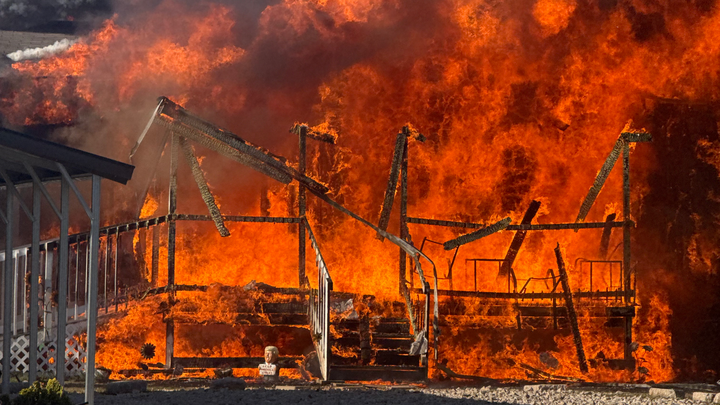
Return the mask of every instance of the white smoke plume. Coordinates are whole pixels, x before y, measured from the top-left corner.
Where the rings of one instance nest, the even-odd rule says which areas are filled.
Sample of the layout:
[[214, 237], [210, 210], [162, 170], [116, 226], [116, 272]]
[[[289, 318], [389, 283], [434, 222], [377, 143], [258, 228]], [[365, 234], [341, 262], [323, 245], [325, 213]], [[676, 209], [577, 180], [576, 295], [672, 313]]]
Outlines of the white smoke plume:
[[68, 49], [78, 41], [76, 40], [70, 40], [66, 38], [56, 42], [51, 45], [43, 47], [31, 48], [20, 50], [7, 54], [7, 57], [16, 62], [28, 59], [39, 59], [54, 55]]

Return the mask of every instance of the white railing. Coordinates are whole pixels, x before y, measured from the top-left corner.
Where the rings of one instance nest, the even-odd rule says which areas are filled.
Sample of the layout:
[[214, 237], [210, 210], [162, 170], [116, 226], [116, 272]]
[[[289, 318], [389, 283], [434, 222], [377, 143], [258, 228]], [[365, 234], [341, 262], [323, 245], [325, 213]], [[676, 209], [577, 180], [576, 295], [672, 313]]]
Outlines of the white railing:
[[[35, 299], [31, 299], [29, 284], [30, 280], [31, 254], [31, 246], [22, 246], [14, 249], [12, 255], [12, 312], [11, 330], [7, 334], [3, 327], [5, 298], [3, 288], [0, 291], [0, 343], [7, 336], [11, 336], [11, 372], [27, 373], [29, 369], [30, 335], [30, 305], [39, 305], [38, 350], [38, 368], [39, 372], [54, 373], [55, 369], [53, 362], [57, 348], [57, 327], [59, 323], [59, 314], [56, 294], [58, 286], [57, 239], [40, 242], [40, 262], [41, 270], [39, 294]], [[86, 331], [87, 278], [89, 266], [87, 241], [79, 240], [70, 245], [68, 273], [65, 344], [67, 376], [79, 375], [84, 372], [86, 360], [86, 349], [78, 338]], [[117, 252], [117, 236], [115, 242], [114, 258], [108, 243], [113, 244], [107, 236], [100, 250], [105, 251], [103, 263], [100, 267], [100, 279], [99, 294], [101, 298], [99, 309], [100, 315], [116, 312], [119, 299], [118, 291]], [[5, 252], [0, 252], [0, 272], [4, 272]], [[0, 359], [4, 358], [4, 353], [0, 352]]]
[[310, 320], [313, 339], [323, 378], [325, 380], [329, 380], [330, 342], [330, 334], [329, 330], [330, 322], [330, 295], [333, 288], [333, 282], [314, 235], [306, 219], [304, 223], [308, 231], [308, 235], [315, 253], [315, 260], [318, 271], [318, 286], [317, 290], [311, 289], [310, 300]]

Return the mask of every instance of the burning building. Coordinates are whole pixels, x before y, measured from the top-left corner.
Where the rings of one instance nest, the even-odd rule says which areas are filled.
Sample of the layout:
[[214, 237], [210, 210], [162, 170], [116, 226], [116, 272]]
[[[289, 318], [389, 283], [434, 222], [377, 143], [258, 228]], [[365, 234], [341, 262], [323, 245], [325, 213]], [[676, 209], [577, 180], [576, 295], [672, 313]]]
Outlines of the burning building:
[[[278, 346], [289, 374], [341, 379], [496, 378], [580, 379], [598, 381], [659, 381], [717, 378], [717, 223], [718, 153], [717, 103], [719, 47], [715, 41], [720, 11], [714, 1], [576, 0], [317, 1], [289, 0], [241, 5], [220, 1], [197, 4], [169, 0], [116, 5], [115, 13], [61, 53], [40, 60], [14, 62], [2, 81], [0, 110], [7, 125], [46, 128], [45, 136], [125, 162], [131, 157], [137, 168], [130, 186], [105, 190], [103, 311], [108, 314], [98, 336], [98, 364], [121, 376], [152, 373], [158, 377], [201, 370], [256, 367], [266, 345]], [[74, 273], [81, 281], [84, 245], [78, 235]], [[82, 297], [81, 282], [70, 285]]]

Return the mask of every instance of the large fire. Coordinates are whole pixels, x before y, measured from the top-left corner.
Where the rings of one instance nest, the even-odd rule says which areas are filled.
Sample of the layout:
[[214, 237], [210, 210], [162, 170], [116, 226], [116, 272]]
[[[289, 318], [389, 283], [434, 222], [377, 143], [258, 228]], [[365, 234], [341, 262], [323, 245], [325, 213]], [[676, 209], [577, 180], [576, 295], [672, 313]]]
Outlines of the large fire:
[[[714, 103], [718, 89], [720, 10], [707, 1], [686, 2], [629, 0], [517, 0], [500, 2], [492, 0], [283, 0], [260, 9], [205, 3], [193, 5], [167, 0], [149, 13], [131, 18], [120, 14], [64, 53], [41, 61], [16, 63], [16, 84], [2, 94], [2, 113], [17, 125], [76, 123], [59, 131], [87, 149], [125, 161], [158, 96], [165, 95], [211, 121], [296, 162], [298, 140], [286, 131], [297, 120], [321, 123], [338, 132], [337, 146], [308, 143], [308, 174], [329, 185], [331, 197], [374, 223], [378, 217], [397, 131], [409, 122], [427, 137], [427, 142], [409, 142], [409, 216], [487, 223], [509, 216], [518, 222], [532, 199], [542, 202], [536, 223], [572, 222], [600, 167], [626, 123], [654, 128], [653, 111], [663, 102]], [[178, 233], [177, 284], [241, 286], [256, 280], [279, 286], [297, 286], [297, 233], [280, 224], [228, 224], [232, 237], [222, 239], [211, 224], [182, 223]], [[649, 252], [633, 263], [638, 279], [638, 314], [634, 326], [639, 372], [592, 368], [589, 375], [580, 374], [570, 333], [551, 337], [559, 364], [552, 374], [602, 381], [651, 379], [664, 382], [676, 377], [671, 351], [669, 294], [652, 283], [680, 270]], [[398, 300], [397, 246], [377, 241], [373, 232], [309, 196], [309, 220], [313, 223], [337, 291], [373, 294], [386, 300]], [[457, 373], [503, 378], [524, 378], [524, 370], [511, 364], [543, 368], [533, 339], [498, 333], [491, 340], [468, 335], [459, 324], [444, 327], [440, 354]], [[518, 280], [545, 276], [556, 264], [552, 249], [559, 241], [568, 266], [572, 290], [588, 287], [589, 275], [579, 259], [596, 259], [601, 231], [530, 232], [514, 264]], [[147, 341], [164, 350], [163, 324], [146, 322], [154, 316], [150, 300], [106, 328], [98, 362], [114, 370], [133, 367], [141, 360], [136, 346]], [[257, 215], [261, 208], [257, 197], [266, 186], [261, 177], [224, 158], [202, 160], [202, 167], [225, 215]], [[467, 258], [503, 258], [513, 234], [504, 231], [460, 248], [452, 282], [459, 290], [506, 291], [506, 281], [496, 281], [497, 264], [479, 266], [476, 280]], [[632, 220], [643, 222], [653, 170], [666, 170], [645, 144], [632, 150]], [[621, 358], [622, 340], [580, 309], [580, 327], [588, 358]], [[586, 220], [601, 223], [609, 213], [622, 215], [621, 172], [614, 170]], [[714, 255], [707, 235], [698, 233], [687, 248], [693, 272], [711, 272]], [[294, 188], [268, 183], [269, 215], [295, 215]], [[444, 242], [464, 232], [457, 229], [410, 225], [416, 247], [423, 238]], [[180, 184], [180, 210], [201, 212], [204, 208], [192, 183]], [[256, 354], [258, 348], [243, 347], [236, 336], [213, 344], [220, 356]], [[162, 211], [167, 195], [161, 178], [143, 207], [143, 216]], [[452, 253], [429, 245], [426, 251], [445, 275]], [[620, 282], [603, 270], [594, 275], [594, 289], [605, 289]], [[709, 164], [717, 163], [717, 139], [698, 145]], [[186, 356], [203, 354], [181, 334], [178, 352]], [[610, 243], [611, 259], [620, 260], [621, 231], [614, 231]], [[634, 240], [634, 251], [662, 248], [660, 240]], [[116, 208], [108, 223], [127, 219], [135, 204]], [[513, 328], [515, 320], [480, 317], [486, 325]], [[161, 257], [159, 286], [167, 280], [166, 258]], [[549, 292], [547, 284], [533, 283], [528, 289]], [[397, 215], [393, 215], [389, 230], [398, 234]], [[220, 298], [208, 295], [198, 309]], [[215, 157], [215, 153], [197, 148], [196, 153]]]

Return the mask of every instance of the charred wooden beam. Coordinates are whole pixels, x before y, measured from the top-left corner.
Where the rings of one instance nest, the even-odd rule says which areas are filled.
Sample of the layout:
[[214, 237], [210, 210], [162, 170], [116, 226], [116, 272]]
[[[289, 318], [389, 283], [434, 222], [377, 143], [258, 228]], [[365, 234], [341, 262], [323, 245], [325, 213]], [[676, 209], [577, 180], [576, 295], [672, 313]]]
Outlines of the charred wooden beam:
[[612, 213], [606, 217], [606, 225], [603, 229], [600, 246], [600, 251], [599, 253], [601, 258], [606, 258], [608, 253], [611, 234], [612, 232], [614, 220], [616, 219], [616, 213]]
[[[523, 293], [513, 292], [510, 293], [506, 292], [464, 291], [452, 290], [438, 289], [438, 296], [459, 297], [499, 299], [516, 300], [539, 300], [562, 299], [564, 295], [558, 292], [527, 292]], [[624, 297], [625, 292], [621, 290], [613, 291], [581, 291], [573, 293], [574, 298], [609, 299], [620, 299]], [[413, 289], [411, 293], [418, 294], [424, 294], [423, 289]], [[635, 291], [631, 289], [630, 294], [634, 296]]]
[[263, 148], [248, 142], [231, 132], [222, 129], [189, 113], [187, 110], [166, 98], [160, 98], [165, 100], [164, 105], [160, 117], [168, 116], [173, 121], [179, 121], [188, 128], [206, 135], [220, 143], [233, 149], [242, 154], [268, 166], [279, 172], [296, 180], [310, 189], [320, 193], [328, 193], [328, 187], [302, 174], [297, 170], [288, 165], [282, 157], [273, 154]]
[[576, 222], [584, 222], [585, 219], [594, 202], [605, 183], [616, 162], [619, 158], [624, 146], [626, 143], [624, 136], [620, 136], [598, 174], [594, 182], [581, 206], [580, 211], [576, 219]]
[[211, 217], [218, 231], [222, 237], [230, 236], [230, 232], [225, 225], [222, 215], [213, 195], [210, 190], [204, 175], [201, 169], [198, 161], [192, 149], [191, 145], [182, 137], [180, 137], [180, 144], [185, 157], [186, 161], [190, 167], [193, 177], [200, 191], [201, 196], [208, 209]]
[[593, 185], [587, 195], [581, 206], [576, 222], [583, 222], [614, 166], [621, 154], [629, 143], [638, 142], [650, 142], [652, 138], [651, 134], [642, 132], [622, 132], [616, 143], [598, 174]]
[[[527, 230], [518, 230], [514, 236], [506, 255], [497, 277], [506, 277], [513, 264], [516, 257], [523, 243], [527, 233]], [[529, 225], [537, 213], [541, 205], [541, 201], [533, 200], [527, 210], [521, 222], [524, 225]]]
[[488, 225], [486, 224], [474, 223], [453, 221], [441, 220], [429, 219], [425, 218], [407, 217], [407, 223], [426, 225], [451, 227], [468, 228], [470, 229], [473, 228], [477, 229], [484, 228]]
[[161, 124], [177, 134], [187, 138], [207, 148], [215, 151], [229, 158], [254, 169], [282, 183], [287, 184], [293, 180], [289, 175], [278, 170], [242, 153], [236, 149], [213, 138], [205, 136], [202, 132], [187, 126], [179, 122], [162, 115], [159, 115], [157, 120]]
[[555, 249], [555, 253], [558, 266], [559, 275], [563, 289], [563, 293], [565, 300], [569, 322], [572, 330], [578, 358], [580, 370], [584, 373], [588, 373], [588, 367], [578, 324], [577, 315], [574, 305], [572, 292], [570, 288], [568, 275], [564, 263], [559, 243], [558, 243]]
[[308, 125], [298, 123], [296, 122], [290, 130], [290, 133], [298, 134], [299, 136], [300, 129], [303, 125], [307, 128], [307, 132], [306, 136], [312, 139], [323, 142], [331, 144], [336, 144], [337, 140], [337, 135], [333, 133], [326, 133], [306, 126]]
[[517, 363], [520, 367], [530, 372], [538, 378], [542, 379], [546, 379], [552, 381], [557, 381], [561, 382], [566, 381], [574, 381], [579, 382], [583, 380], [577, 378], [571, 377], [562, 376], [551, 374], [523, 363]]
[[[387, 229], [396, 191], [402, 160], [407, 145], [408, 131], [407, 127], [403, 127], [403, 131], [397, 134], [395, 147], [391, 164], [391, 167], [388, 182], [380, 215], [378, 227], [384, 231], [388, 230]], [[378, 239], [383, 240], [382, 235], [378, 234]]]
[[448, 241], [443, 244], [445, 250], [450, 250], [479, 239], [503, 230], [507, 228], [511, 221], [511, 217], [508, 217], [491, 225], [468, 234], [463, 235], [455, 239]]
[[[298, 286], [304, 286], [309, 285], [309, 281], [306, 276], [306, 237], [305, 233], [306, 227], [306, 220], [305, 223], [298, 224]], [[297, 133], [299, 142], [298, 165], [301, 175], [306, 176], [306, 143], [308, 130], [307, 126], [300, 126]], [[306, 219], [307, 201], [306, 189], [303, 184], [299, 184], [298, 191], [298, 217]]]
[[[517, 231], [521, 230], [530, 231], [561, 230], [595, 229], [608, 227], [617, 228], [623, 227], [624, 222], [588, 222], [586, 223], [568, 223], [546, 224], [524, 224], [508, 225], [504, 230], [513, 231]], [[424, 218], [408, 217], [407, 220], [408, 223], [424, 225], [452, 227], [474, 229], [487, 228], [486, 224], [462, 222], [441, 220], [428, 219]], [[631, 226], [635, 225], [631, 221]]]
[[625, 141], [630, 143], [637, 142], [652, 142], [652, 136], [650, 133], [640, 132], [622, 132], [621, 135]]
[[[294, 224], [303, 222], [301, 218], [293, 217], [276, 217], [254, 216], [239, 216], [223, 215], [222, 219], [227, 222], [275, 223], [289, 223]], [[176, 220], [201, 221], [210, 221], [214, 220], [210, 216], [206, 215], [178, 214], [177, 213]]]

